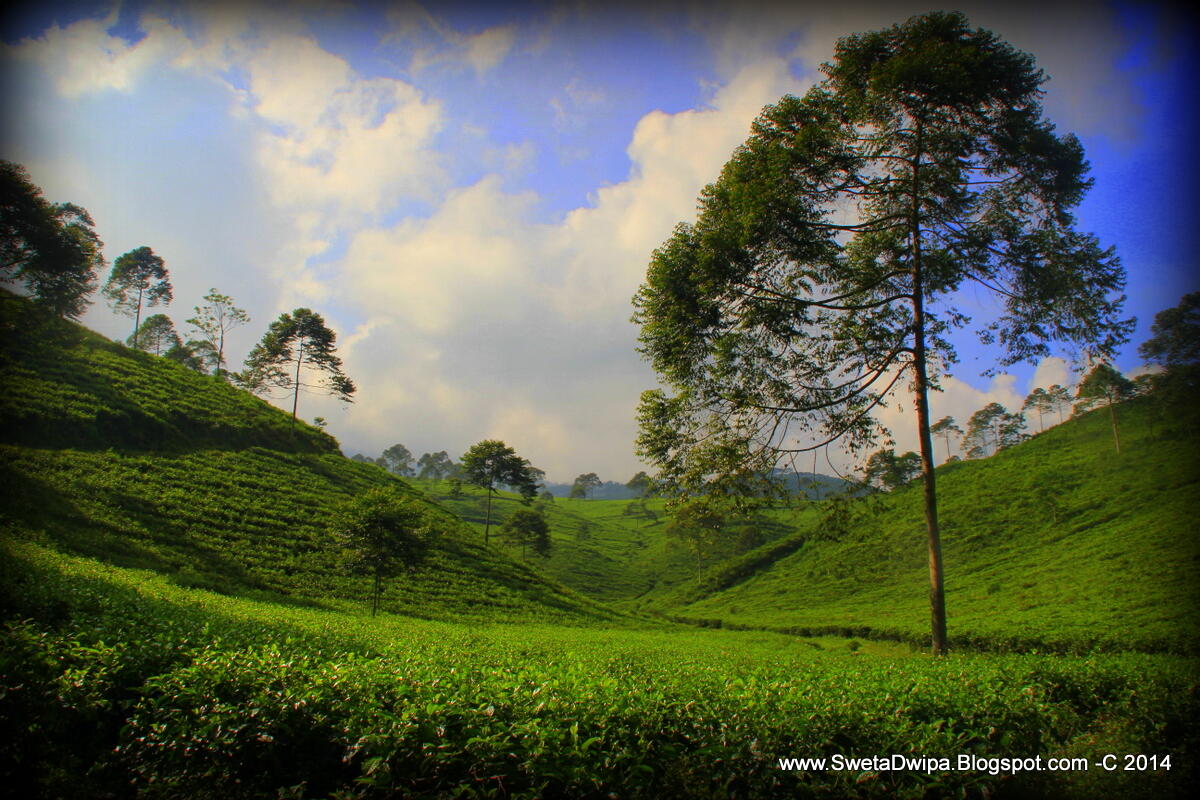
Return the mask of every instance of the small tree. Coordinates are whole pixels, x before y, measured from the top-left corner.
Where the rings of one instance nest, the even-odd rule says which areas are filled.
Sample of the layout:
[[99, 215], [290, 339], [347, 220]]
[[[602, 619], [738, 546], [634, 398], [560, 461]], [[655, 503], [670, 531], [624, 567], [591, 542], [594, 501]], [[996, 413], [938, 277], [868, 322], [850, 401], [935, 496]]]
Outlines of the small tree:
[[1090, 408], [1097, 404], [1102, 404], [1108, 407], [1111, 426], [1116, 452], [1120, 454], [1120, 447], [1115, 404], [1133, 396], [1134, 384], [1107, 363], [1100, 362], [1086, 375], [1077, 388], [1078, 406], [1080, 410]]
[[721, 540], [721, 535], [726, 523], [726, 512], [713, 498], [698, 498], [682, 502], [677, 507], [670, 522], [666, 525], [665, 534], [681, 543], [695, 556], [698, 583], [702, 576], [704, 558]]
[[[351, 402], [356, 387], [343, 373], [341, 359], [335, 355], [336, 335], [326, 327], [322, 317], [306, 308], [297, 308], [290, 314], [285, 313], [272, 323], [260, 343], [256, 345], [247, 358], [245, 371], [238, 378], [243, 385], [255, 392], [268, 392], [272, 388], [280, 388], [293, 393], [292, 424], [294, 428], [301, 387], [316, 387], [347, 403]], [[302, 380], [304, 367], [323, 374], [321, 384], [306, 383]]]
[[87, 296], [95, 289], [97, 272], [103, 266], [102, 243], [94, 231], [94, 222], [86, 210], [70, 203], [51, 204], [44, 199], [39, 188], [33, 184], [24, 168], [12, 162], [0, 160], [0, 283], [21, 283], [38, 303], [60, 316], [78, 319], [89, 303]]
[[636, 493], [638, 497], [644, 498], [649, 495], [653, 487], [653, 481], [645, 471], [638, 471], [626, 484], [626, 488]]
[[532, 548], [534, 553], [544, 558], [549, 558], [552, 546], [549, 525], [541, 511], [537, 509], [518, 509], [506, 520], [501, 529], [502, 538], [510, 544], [520, 544], [522, 551], [522, 558], [525, 559], [527, 547]]
[[163, 314], [156, 314], [147, 318], [140, 327], [127, 341], [130, 347], [152, 353], [156, 356], [171, 352], [175, 349], [182, 347], [182, 343], [170, 318]]
[[938, 436], [942, 437], [946, 446], [947, 461], [951, 456], [951, 435], [955, 435], [959, 437], [963, 436], [963, 431], [957, 426], [953, 417], [945, 416], [929, 427], [932, 436]]
[[485, 523], [485, 546], [489, 541], [492, 496], [498, 486], [505, 485], [516, 488], [523, 498], [531, 500], [536, 496], [538, 487], [537, 470], [526, 460], [517, 455], [513, 449], [499, 440], [484, 440], [474, 445], [462, 456], [461, 463], [464, 475], [467, 481], [484, 489], [487, 494], [487, 507]]
[[205, 352], [209, 355], [214, 374], [221, 377], [225, 363], [224, 356], [224, 348], [226, 335], [231, 329], [249, 322], [250, 318], [245, 311], [234, 306], [231, 297], [221, 294], [214, 288], [203, 298], [208, 305], [194, 307], [194, 316], [185, 321], [199, 332], [197, 340], [206, 344]]
[[578, 498], [586, 499], [589, 493], [600, 486], [602, 482], [595, 472], [578, 475], [574, 482], [569, 497], [573, 499]]
[[415, 499], [403, 495], [391, 488], [379, 487], [368, 491], [346, 504], [336, 517], [330, 531], [345, 548], [347, 566], [354, 572], [372, 575], [371, 615], [375, 616], [379, 608], [384, 580], [406, 571], [413, 572], [426, 557], [430, 545], [438, 532], [427, 507]]
[[185, 343], [177, 344], [164, 353], [164, 358], [173, 361], [197, 372], [204, 373], [206, 359], [204, 345], [192, 340]]
[[404, 445], [397, 443], [383, 451], [380, 458], [382, 465], [392, 473], [403, 476], [413, 476], [412, 466], [413, 458], [411, 453]]
[[103, 290], [114, 310], [134, 318], [133, 347], [137, 348], [138, 331], [140, 327], [140, 316], [143, 305], [150, 307], [171, 302], [173, 298], [172, 288], [164, 261], [146, 245], [121, 255], [114, 263], [113, 268]]

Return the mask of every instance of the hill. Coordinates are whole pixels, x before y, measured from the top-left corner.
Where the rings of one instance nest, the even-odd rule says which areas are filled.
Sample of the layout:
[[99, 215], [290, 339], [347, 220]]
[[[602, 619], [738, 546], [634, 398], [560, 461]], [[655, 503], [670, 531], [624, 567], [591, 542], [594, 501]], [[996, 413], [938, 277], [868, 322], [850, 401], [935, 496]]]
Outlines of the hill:
[[[1089, 412], [984, 460], [951, 463], [938, 468], [938, 491], [951, 637], [959, 646], [1088, 649], [1092, 647], [1195, 652], [1200, 643], [1195, 587], [1200, 584], [1200, 541], [1195, 535], [1195, 510], [1200, 507], [1198, 415], [1194, 406], [1165, 407], [1151, 395], [1120, 405], [1121, 453], [1116, 455], [1106, 409]], [[712, 624], [878, 636], [925, 642], [928, 626], [926, 546], [920, 488], [916, 484], [888, 494], [852, 501], [848, 528], [843, 534], [828, 530], [815, 512], [793, 518], [798, 533], [723, 564], [689, 587], [643, 598], [638, 607]]]
[[423, 571], [389, 582], [384, 609], [419, 616], [462, 619], [542, 619], [585, 624], [620, 616], [482, 544], [477, 536], [421, 493], [376, 468], [344, 459], [331, 437], [260, 400], [213, 377], [201, 375], [158, 357], [124, 348], [74, 324], [33, 319], [23, 300], [2, 303], [5, 344], [0, 361], [0, 437], [0, 488], [7, 501], [0, 521], [11, 534], [117, 564], [161, 571], [181, 585], [203, 587], [228, 594], [269, 595], [313, 604], [360, 603], [367, 595], [366, 580], [343, 570], [338, 549], [325, 532], [339, 504], [373, 486], [388, 485], [428, 502], [447, 528]]

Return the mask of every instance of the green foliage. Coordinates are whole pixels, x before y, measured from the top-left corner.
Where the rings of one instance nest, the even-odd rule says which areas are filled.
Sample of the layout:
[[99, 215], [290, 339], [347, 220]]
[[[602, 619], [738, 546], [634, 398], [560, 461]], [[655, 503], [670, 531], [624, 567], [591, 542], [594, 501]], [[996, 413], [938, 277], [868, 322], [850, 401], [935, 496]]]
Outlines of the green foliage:
[[993, 402], [972, 414], [962, 443], [967, 449], [967, 454], [974, 458], [982, 458], [996, 453], [1005, 448], [1013, 446], [1025, 438], [1022, 432], [1025, 426], [1024, 415], [1011, 413], [1000, 403]]
[[398, 443], [389, 447], [382, 452], [379, 460], [382, 465], [392, 473], [403, 476], [413, 476], [413, 470], [412, 466], [413, 458], [412, 453], [403, 445]]
[[[1093, 649], [1200, 652], [1200, 633], [1194, 588], [1200, 581], [1200, 543], [1190, 532], [1200, 493], [1196, 480], [1200, 408], [1181, 408], [1164, 420], [1152, 395], [1117, 404], [1122, 420], [1121, 459], [1113, 459], [1107, 410], [1092, 411], [987, 459], [946, 464], [938, 468], [939, 508], [946, 525], [945, 557], [957, 576], [947, 590], [947, 606], [953, 610], [952, 646], [1085, 652]], [[711, 571], [746, 563], [736, 580], [714, 578], [714, 590], [699, 596], [673, 594], [666, 586], [630, 606], [697, 620], [721, 619], [724, 625], [899, 639], [919, 645], [928, 642], [928, 611], [921, 592], [928, 587], [926, 554], [911, 546], [924, 514], [918, 492], [846, 500], [852, 515], [844, 536], [823, 542], [822, 504], [810, 504], [795, 520], [794, 547], [781, 538]], [[767, 554], [777, 545], [782, 551], [778, 558]]]
[[229, 331], [250, 321], [247, 312], [235, 306], [231, 297], [221, 294], [213, 287], [204, 297], [207, 305], [194, 307], [194, 316], [186, 321], [200, 333], [195, 342], [189, 342], [197, 351], [203, 353], [215, 375], [222, 376], [225, 364], [224, 349], [226, 336]]
[[484, 440], [472, 446], [461, 458], [462, 475], [467, 481], [485, 490], [487, 497], [487, 508], [484, 532], [486, 545], [491, 523], [492, 496], [498, 486], [504, 485], [516, 488], [527, 505], [537, 494], [541, 472], [532, 466], [529, 461], [517, 455], [513, 449], [499, 440]]
[[602, 485], [602, 482], [596, 473], [585, 473], [578, 476], [573, 483], [569, 496], [570, 499], [586, 499], [589, 493]]
[[133, 347], [138, 348], [138, 336], [142, 308], [170, 303], [173, 298], [172, 288], [164, 261], [146, 245], [125, 253], [116, 259], [103, 291], [114, 310], [134, 318]]
[[[129, 346], [152, 353], [157, 356], [163, 355], [173, 351], [177, 352], [182, 349], [182, 343], [170, 318], [163, 314], [156, 314], [147, 318], [127, 341]], [[184, 361], [179, 357], [175, 360]]]
[[[239, 380], [242, 385], [255, 392], [267, 392], [277, 387], [293, 394], [292, 417], [296, 418], [299, 394], [302, 387], [316, 387], [347, 403], [351, 402], [356, 389], [353, 383], [341, 370], [342, 362], [336, 354], [336, 334], [326, 327], [322, 317], [306, 308], [298, 308], [289, 314], [285, 313], [272, 323], [263, 338], [249, 353]], [[320, 383], [315, 385], [305, 382], [304, 368], [320, 373]]]
[[522, 549], [522, 556], [524, 559], [527, 546], [537, 555], [543, 558], [549, 558], [553, 546], [549, 526], [544, 515], [540, 509], [522, 509], [515, 510], [506, 520], [501, 528], [501, 537], [510, 544], [519, 544]]
[[[8, 734], [0, 742], [0, 774], [7, 788], [27, 787], [26, 796], [119, 796], [221, 798], [302, 797], [509, 797], [745, 798], [794, 795], [813, 798], [963, 796], [1183, 796], [1195, 777], [1198, 706], [1194, 660], [1134, 655], [1076, 657], [980, 655], [927, 660], [865, 640], [858, 646], [758, 633], [693, 630], [590, 630], [536, 625], [476, 627], [393, 617], [378, 622], [322, 609], [287, 608], [175, 587], [151, 574], [119, 570], [25, 546], [8, 553], [24, 577], [0, 642], [0, 720]], [[869, 754], [1094, 756], [1104, 752], [1172, 753], [1173, 769], [1148, 774], [1035, 773], [1013, 778], [980, 771], [785, 771], [779, 758]]]
[[1200, 292], [1193, 292], [1184, 296], [1176, 307], [1157, 312], [1151, 329], [1152, 337], [1139, 345], [1139, 355], [1148, 362], [1155, 363], [1167, 368], [1195, 365], [1200, 362]]
[[22, 166], [0, 159], [0, 280], [7, 284], [21, 284], [37, 303], [58, 316], [76, 319], [85, 311], [90, 302], [87, 298], [96, 287], [97, 272], [103, 265], [102, 244], [94, 230], [94, 222], [86, 210], [70, 203], [52, 204], [45, 200]]
[[[51, 338], [20, 328], [0, 359], [0, 377], [5, 389], [0, 395], [0, 440], [39, 447], [66, 447], [88, 450], [111, 448], [181, 452], [198, 448], [233, 449], [267, 447], [287, 451], [318, 453], [337, 452], [334, 438], [304, 424], [290, 432], [288, 418], [262, 400], [171, 361], [129, 350], [72, 323], [65, 323], [72, 336]], [[24, 313], [27, 302], [0, 302], [0, 325], [8, 329]]]
[[877, 451], [870, 456], [865, 464], [863, 482], [887, 490], [893, 490], [905, 485], [919, 474], [921, 468], [919, 455], [910, 451], [897, 456], [892, 448]]
[[384, 578], [392, 577], [403, 571], [412, 572], [425, 560], [432, 538], [437, 535], [437, 524], [430, 516], [428, 507], [413, 498], [402, 495], [393, 487], [376, 487], [356, 497], [342, 508], [329, 529], [348, 553], [347, 565], [353, 571], [370, 574], [374, 580], [371, 609], [373, 617], [378, 610]]

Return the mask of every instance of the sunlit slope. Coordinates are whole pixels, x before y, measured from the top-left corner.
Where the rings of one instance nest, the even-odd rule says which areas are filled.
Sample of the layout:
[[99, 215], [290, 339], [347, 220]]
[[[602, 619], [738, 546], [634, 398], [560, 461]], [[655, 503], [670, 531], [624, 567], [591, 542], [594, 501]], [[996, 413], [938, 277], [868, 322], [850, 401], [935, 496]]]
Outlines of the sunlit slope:
[[[327, 532], [337, 506], [371, 487], [387, 483], [423, 499], [443, 521], [444, 533], [421, 571], [389, 581], [383, 603], [385, 610], [427, 617], [477, 619], [613, 620], [615, 613], [547, 579], [495, 549], [484, 548], [478, 536], [423, 495], [381, 471], [343, 458], [332, 438], [301, 423], [293, 436], [289, 416], [241, 391], [168, 362], [106, 343], [94, 334], [72, 326], [67, 340], [6, 346], [0, 371], [5, 391], [0, 416], [7, 443], [0, 445], [0, 492], [5, 498], [0, 524], [16, 537], [42, 540], [68, 550], [119, 564], [160, 570], [176, 582], [240, 595], [261, 593], [326, 604], [358, 603], [367, 596], [367, 579], [346, 573], [338, 546]], [[37, 432], [54, 430], [63, 427], [39, 443]]]
[[[1200, 486], [1197, 482], [1197, 410], [1166, 409], [1145, 397], [1119, 406], [1121, 453], [1115, 451], [1107, 410], [1094, 411], [988, 459], [939, 467], [938, 495], [943, 542], [950, 638], [960, 643], [1083, 648], [1196, 649], [1198, 640], [1196, 587], [1200, 586]], [[851, 534], [839, 541], [820, 541], [821, 530], [812, 523], [802, 544], [776, 560], [762, 559], [755, 574], [696, 600], [662, 610], [715, 623], [888, 635], [919, 641], [927, 637], [929, 624], [927, 555], [921, 491], [917, 485], [859, 504]]]
[[[646, 603], [655, 608], [670, 598], [690, 596], [695, 586], [696, 564], [694, 557], [666, 532], [669, 516], [663, 499], [629, 500], [557, 499], [548, 503], [538, 502], [550, 526], [553, 548], [548, 559], [527, 553], [528, 562], [550, 577], [586, 595], [624, 608]], [[796, 500], [795, 506], [770, 509], [737, 530], [731, 530], [727, 546], [720, 552], [709, 554], [704, 565], [716, 564], [745, 549], [744, 536], [751, 535], [755, 541], [774, 541], [795, 534], [798, 509], [810, 509], [814, 504]], [[416, 480], [411, 482], [481, 534], [486, 516], [486, 495], [478, 488], [463, 486], [460, 496], [453, 496], [449, 482]], [[518, 495], [500, 491], [493, 497], [491, 540], [515, 557], [521, 558], [521, 547], [503, 543], [502, 521], [522, 506]]]

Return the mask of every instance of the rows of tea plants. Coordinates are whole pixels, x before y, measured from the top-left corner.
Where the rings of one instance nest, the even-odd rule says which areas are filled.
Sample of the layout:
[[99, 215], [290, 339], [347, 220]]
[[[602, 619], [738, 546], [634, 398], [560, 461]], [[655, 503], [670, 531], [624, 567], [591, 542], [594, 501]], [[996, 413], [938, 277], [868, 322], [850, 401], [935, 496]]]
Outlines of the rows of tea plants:
[[[471, 626], [388, 617], [376, 620], [318, 609], [290, 608], [177, 587], [155, 574], [125, 570], [18, 544], [5, 559], [6, 629], [0, 644], [0, 725], [15, 733], [0, 746], [0, 770], [8, 788], [30, 784], [30, 795], [185, 797], [732, 797], [855, 797], [990, 796], [1005, 789], [1023, 796], [1069, 796], [1071, 790], [1171, 794], [1194, 778], [1198, 713], [1195, 662], [1163, 656], [1064, 657], [868, 655], [776, 635], [711, 631], [573, 629], [555, 626]], [[1145, 773], [992, 775], [985, 771], [781, 771], [778, 758], [887, 755], [1100, 756], [1110, 751], [1171, 755], [1171, 769]]]
[[[1107, 410], [1102, 410], [1071, 420], [991, 458], [940, 466], [938, 488], [951, 643], [995, 649], [1055, 649], [1085, 652], [1096, 648], [1194, 653], [1200, 650], [1200, 615], [1195, 588], [1200, 582], [1200, 539], [1195, 536], [1194, 510], [1199, 506], [1200, 406], [1168, 410], [1142, 397], [1120, 406], [1121, 453], [1115, 454]], [[813, 525], [814, 537], [759, 565], [758, 573], [725, 582], [731, 564], [713, 571], [709, 590], [701, 598], [681, 592], [647, 596], [638, 607], [705, 622], [796, 631], [885, 636], [919, 643], [928, 637], [927, 569], [920, 488], [912, 486], [856, 504], [848, 531], [830, 542]]]
[[[5, 513], [30, 536], [43, 536], [67, 549], [118, 563], [163, 571], [179, 583], [229, 593], [266, 591], [316, 602], [365, 601], [370, 589], [367, 578], [347, 572], [337, 543], [327, 533], [333, 514], [350, 496], [382, 483], [412, 493], [404, 484], [376, 468], [333, 455], [287, 453], [259, 448], [239, 450], [196, 450], [172, 455], [114, 451], [44, 450], [0, 444], [0, 479], [12, 499]], [[424, 616], [481, 619], [612, 619], [615, 613], [546, 579], [528, 567], [487, 548], [452, 516], [432, 505], [430, 511], [441, 519], [443, 534], [418, 572], [388, 581], [383, 601], [385, 609]]]
[[[73, 323], [59, 321], [59, 329], [49, 336], [44, 330], [5, 330], [5, 346], [0, 352], [0, 375], [5, 389], [0, 394], [0, 434], [4, 441], [40, 446], [177, 450], [198, 446], [239, 448], [254, 445], [305, 452], [337, 452], [335, 439], [302, 421], [293, 424], [289, 416], [247, 392], [236, 389], [223, 380], [200, 374], [156, 356], [127, 348]], [[16, 324], [12, 317], [23, 312], [18, 303], [0, 303], [0, 329]]]

